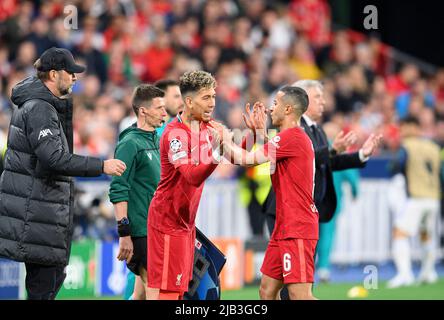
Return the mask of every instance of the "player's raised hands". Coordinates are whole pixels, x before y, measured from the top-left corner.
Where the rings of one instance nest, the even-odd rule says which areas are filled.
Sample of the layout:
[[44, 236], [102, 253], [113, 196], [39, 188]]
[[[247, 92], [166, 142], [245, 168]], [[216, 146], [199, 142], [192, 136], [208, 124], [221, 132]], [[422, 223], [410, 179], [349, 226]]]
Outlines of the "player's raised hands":
[[332, 147], [336, 152], [341, 153], [345, 151], [348, 147], [354, 144], [357, 140], [357, 136], [355, 132], [353, 131], [348, 132], [345, 136], [344, 131], [342, 131], [338, 133], [333, 142]]
[[248, 128], [255, 132], [260, 129], [262, 130], [265, 129], [266, 123], [266, 110], [264, 105], [260, 102], [256, 102], [253, 106], [253, 111], [251, 111], [250, 104], [251, 103], [247, 103], [245, 107], [245, 113], [242, 114], [245, 123]]

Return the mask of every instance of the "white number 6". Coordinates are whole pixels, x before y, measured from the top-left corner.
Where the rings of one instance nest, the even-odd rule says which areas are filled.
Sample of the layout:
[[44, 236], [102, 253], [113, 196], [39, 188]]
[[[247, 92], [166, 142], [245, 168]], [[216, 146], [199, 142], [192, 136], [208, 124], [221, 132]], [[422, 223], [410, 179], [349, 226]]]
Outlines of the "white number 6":
[[287, 272], [291, 270], [291, 257], [289, 253], [285, 253], [283, 257], [283, 267], [285, 272]]

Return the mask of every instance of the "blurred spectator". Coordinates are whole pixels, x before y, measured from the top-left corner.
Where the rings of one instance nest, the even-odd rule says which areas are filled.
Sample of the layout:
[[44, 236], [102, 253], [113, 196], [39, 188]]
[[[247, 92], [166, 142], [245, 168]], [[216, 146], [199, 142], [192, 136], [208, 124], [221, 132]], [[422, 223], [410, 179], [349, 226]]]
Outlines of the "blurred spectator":
[[357, 65], [351, 65], [345, 72], [336, 74], [336, 83], [337, 85], [335, 97], [336, 110], [347, 114], [351, 112], [356, 112], [361, 110], [367, 99], [368, 85], [361, 67]]
[[170, 44], [170, 38], [168, 33], [162, 32], [156, 36], [155, 42], [151, 45], [146, 54], [146, 68], [145, 73], [140, 80], [147, 82], [154, 82], [160, 79], [165, 77], [168, 70], [171, 67], [174, 54], [174, 52]]
[[322, 74], [320, 70], [316, 64], [315, 57], [311, 49], [309, 43], [302, 37], [293, 43], [292, 49], [291, 56], [289, 61], [290, 65], [294, 71], [297, 75], [299, 79], [314, 79], [316, 80], [320, 78]]
[[17, 69], [22, 71], [28, 76], [34, 73], [34, 69], [33, 64], [36, 60], [37, 56], [36, 48], [33, 42], [27, 41], [22, 43], [21, 43], [18, 49], [18, 52], [14, 67]]
[[419, 73], [418, 69], [415, 65], [411, 64], [405, 64], [401, 69], [398, 74], [391, 76], [387, 78], [387, 89], [388, 93], [398, 96], [403, 93], [409, 92], [413, 83], [418, 79]]
[[339, 31], [334, 35], [333, 44], [329, 53], [329, 58], [322, 66], [325, 72], [328, 76], [332, 76], [338, 72], [343, 72], [352, 64], [353, 60], [353, 47], [349, 39], [348, 35], [346, 31]]
[[403, 118], [407, 116], [409, 112], [409, 106], [413, 99], [418, 99], [420, 103], [429, 108], [433, 108], [435, 104], [435, 99], [433, 93], [427, 88], [427, 84], [425, 79], [420, 78], [415, 81], [412, 85], [411, 91], [407, 91], [399, 95], [396, 100], [396, 107], [399, 118]]
[[330, 40], [331, 15], [330, 8], [326, 0], [293, 0], [290, 5], [290, 13], [296, 30], [307, 37], [314, 48], [320, 49], [328, 45]]
[[49, 22], [46, 18], [42, 17], [37, 17], [32, 23], [31, 28], [32, 32], [26, 37], [28, 41], [32, 42], [35, 45], [36, 53], [39, 57], [46, 49], [57, 46], [56, 42], [51, 39], [49, 35], [50, 27]]
[[[129, 98], [133, 87], [141, 82], [154, 82], [162, 78], [177, 80], [185, 71], [201, 69], [211, 72], [218, 80], [217, 105], [213, 116], [232, 128], [243, 127], [241, 115], [245, 102], [261, 101], [267, 104], [273, 99], [274, 92], [281, 86], [305, 78], [318, 79], [323, 82], [325, 90], [324, 122], [333, 121], [344, 129], [358, 131], [361, 140], [373, 131], [384, 132], [384, 150], [393, 153], [399, 146], [399, 120], [409, 114], [418, 115], [426, 135], [440, 140], [441, 123], [444, 118], [444, 68], [427, 78], [421, 77], [418, 66], [402, 61], [400, 72], [392, 73], [393, 65], [401, 63], [389, 55], [391, 48], [381, 42], [377, 35], [366, 37], [347, 30], [332, 30], [330, 8], [327, 0], [302, 0], [282, 1], [258, 0], [173, 0], [94, 0], [58, 1], [15, 1], [2, 3], [0, 10], [0, 120], [8, 122], [12, 109], [10, 98], [11, 89], [17, 82], [33, 72], [32, 65], [39, 53], [52, 45], [71, 49], [78, 60], [87, 66], [86, 74], [80, 77], [75, 87], [77, 108], [73, 114], [75, 149], [86, 155], [105, 155], [113, 149], [118, 132], [135, 122]], [[78, 10], [78, 29], [65, 28], [63, 6], [67, 4], [74, 4]], [[235, 178], [231, 168], [216, 171], [216, 177]]]

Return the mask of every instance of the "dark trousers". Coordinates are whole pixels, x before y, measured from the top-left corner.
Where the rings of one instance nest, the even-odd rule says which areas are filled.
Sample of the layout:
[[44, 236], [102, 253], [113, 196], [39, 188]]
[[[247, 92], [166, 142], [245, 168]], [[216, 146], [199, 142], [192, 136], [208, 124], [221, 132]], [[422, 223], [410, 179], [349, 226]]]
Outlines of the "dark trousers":
[[30, 263], [25, 263], [26, 271], [26, 276], [25, 283], [27, 292], [27, 296], [28, 300], [54, 300], [60, 289], [66, 276], [65, 267], [59, 266], [48, 266]]
[[253, 194], [251, 202], [249, 203], [247, 208], [249, 216], [249, 220], [253, 235], [254, 236], [263, 236], [264, 226], [264, 222], [265, 218], [263, 213], [262, 212], [262, 204], [261, 206], [254, 195]]

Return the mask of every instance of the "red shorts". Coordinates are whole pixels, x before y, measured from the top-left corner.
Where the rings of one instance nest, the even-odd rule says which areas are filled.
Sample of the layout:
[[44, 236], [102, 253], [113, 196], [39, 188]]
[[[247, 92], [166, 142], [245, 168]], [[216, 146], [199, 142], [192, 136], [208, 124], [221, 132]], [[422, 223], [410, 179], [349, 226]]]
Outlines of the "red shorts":
[[317, 240], [297, 239], [292, 239], [276, 240], [270, 239], [265, 255], [261, 270], [262, 273], [274, 279], [283, 281], [284, 284], [293, 283], [314, 283], [314, 258], [317, 242]]
[[194, 257], [195, 237], [195, 232], [184, 235], [169, 235], [148, 226], [147, 247], [148, 247], [147, 264], [147, 285], [151, 288], [157, 288], [162, 290], [178, 292], [182, 293], [188, 291], [188, 286], [189, 282], [192, 278]]

